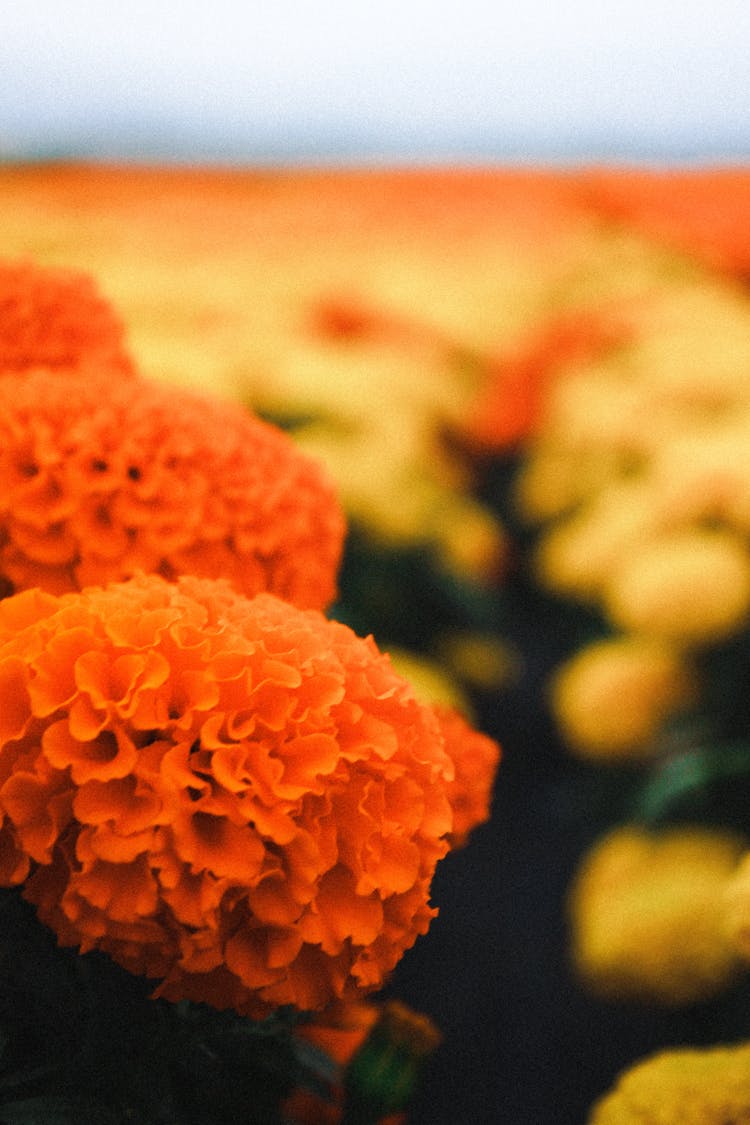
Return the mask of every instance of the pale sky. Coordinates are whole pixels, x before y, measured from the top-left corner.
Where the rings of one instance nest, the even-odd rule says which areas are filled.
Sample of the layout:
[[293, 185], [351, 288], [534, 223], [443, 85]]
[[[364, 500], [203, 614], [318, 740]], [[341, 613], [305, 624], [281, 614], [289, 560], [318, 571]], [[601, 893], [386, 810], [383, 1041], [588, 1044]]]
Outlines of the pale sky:
[[105, 157], [292, 161], [316, 159], [407, 160], [598, 157], [689, 159], [750, 156], [750, 0], [630, 0], [547, 0], [463, 0], [245, 0], [117, 0], [5, 0], [0, 17], [0, 159], [64, 154]]

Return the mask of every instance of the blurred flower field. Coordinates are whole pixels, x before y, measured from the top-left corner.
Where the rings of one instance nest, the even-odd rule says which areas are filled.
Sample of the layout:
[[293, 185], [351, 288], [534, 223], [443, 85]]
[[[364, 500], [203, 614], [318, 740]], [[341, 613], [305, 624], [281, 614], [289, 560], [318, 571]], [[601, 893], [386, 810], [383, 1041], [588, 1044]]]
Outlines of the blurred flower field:
[[[750, 1090], [742, 1063], [750, 1033], [750, 187], [746, 169], [650, 171], [608, 168], [278, 172], [51, 164], [0, 167], [0, 584], [0, 876], [6, 921], [0, 1115], [10, 1123], [80, 1120], [206, 1123], [237, 1120], [238, 1105], [264, 1091], [248, 1122], [430, 1123], [741, 1122], [750, 1119]], [[61, 1017], [98, 1028], [106, 995], [116, 999], [121, 1027], [105, 1039], [113, 1057], [132, 1028], [158, 1052], [135, 1051], [119, 1077], [92, 1034], [47, 1051], [44, 1031]], [[29, 950], [41, 969], [13, 977]], [[241, 1070], [241, 1086], [213, 1102]], [[18, 1025], [19, 997], [33, 1014]]]

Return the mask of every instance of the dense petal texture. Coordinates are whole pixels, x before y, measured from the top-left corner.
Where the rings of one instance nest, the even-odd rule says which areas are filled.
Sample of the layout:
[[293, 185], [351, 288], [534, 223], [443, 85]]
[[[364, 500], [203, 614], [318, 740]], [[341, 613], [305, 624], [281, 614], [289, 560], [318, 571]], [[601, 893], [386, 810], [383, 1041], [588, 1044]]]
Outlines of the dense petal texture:
[[500, 749], [497, 743], [487, 735], [473, 728], [458, 709], [440, 704], [435, 704], [434, 709], [439, 721], [446, 749], [454, 764], [454, 777], [447, 790], [453, 813], [453, 826], [450, 839], [452, 847], [460, 847], [466, 844], [472, 831], [490, 818], [493, 785], [500, 760]]
[[86, 274], [63, 269], [44, 268], [30, 262], [0, 262], [0, 372], [23, 371], [39, 367], [61, 370], [87, 368], [108, 370], [121, 376], [134, 374], [133, 365], [125, 349], [123, 327], [109, 304], [99, 293], [92, 279]]
[[45, 370], [5, 376], [0, 412], [0, 576], [16, 591], [38, 585], [54, 594], [125, 578], [140, 570], [172, 577], [181, 573], [232, 579], [237, 588], [250, 595], [267, 590], [304, 607], [322, 608], [334, 598], [345, 521], [330, 481], [316, 462], [299, 452], [288, 437], [237, 405], [142, 380], [116, 381], [92, 374], [60, 378]]
[[378, 987], [435, 914], [428, 900], [435, 864], [446, 853], [453, 817], [445, 791], [454, 773], [438, 721], [370, 640], [360, 639], [347, 627], [263, 593], [252, 600], [235, 593], [228, 582], [186, 577], [173, 584], [154, 575], [57, 597], [34, 588], [0, 602], [0, 811], [3, 817], [0, 873], [6, 885], [26, 879], [24, 892], [62, 943], [103, 950], [129, 970], [162, 979], [158, 993], [259, 1015], [281, 1004], [317, 1010], [334, 999], [352, 1000]]

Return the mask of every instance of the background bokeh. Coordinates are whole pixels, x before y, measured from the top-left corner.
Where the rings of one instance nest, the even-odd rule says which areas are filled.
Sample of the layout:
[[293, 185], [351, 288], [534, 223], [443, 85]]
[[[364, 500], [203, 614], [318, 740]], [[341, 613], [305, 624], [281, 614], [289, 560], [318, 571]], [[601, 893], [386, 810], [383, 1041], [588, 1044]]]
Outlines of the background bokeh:
[[[742, 0], [720, 0], [717, 4], [575, 0], [559, 7], [531, 0], [521, 8], [501, 2], [291, 0], [241, 4], [151, 1], [120, 4], [32, 2], [5, 6], [0, 37], [0, 159], [6, 163], [80, 160], [288, 167], [411, 164], [743, 164], [750, 155], [750, 7]], [[414, 1125], [576, 1125], [621, 1067], [654, 1048], [682, 1041], [711, 1042], [714, 1024], [711, 1004], [679, 1011], [601, 1002], [586, 994], [570, 972], [564, 900], [575, 865], [610, 819], [596, 773], [567, 756], [538, 701], [565, 648], [555, 649], [554, 631], [539, 629], [547, 604], [526, 588], [525, 599], [504, 604], [503, 635], [526, 654], [526, 673], [499, 697], [477, 693], [478, 718], [506, 747], [491, 823], [478, 831], [467, 853], [447, 859], [434, 885], [441, 917], [397, 972], [390, 991], [434, 1018], [447, 1036], [414, 1110]], [[50, 212], [42, 196], [18, 191], [13, 181], [4, 226], [6, 246], [34, 244], [19, 228], [17, 218], [48, 231], [38, 246], [60, 265], [67, 249], [62, 222], [43, 226]], [[147, 338], [151, 294], [139, 272], [112, 268], [105, 282], [127, 316], [137, 341]], [[114, 223], [80, 245], [80, 267], [113, 265], [143, 251], [117, 242]], [[172, 271], [175, 322], [188, 297], [204, 299], [201, 265], [191, 272], [178, 263]], [[381, 257], [373, 285], [400, 296], [412, 277], [385, 279]], [[416, 278], [442, 277], [432, 258]], [[234, 234], [220, 227], [226, 254]], [[440, 300], [425, 286], [427, 309]], [[153, 293], [164, 277], [154, 272]]]

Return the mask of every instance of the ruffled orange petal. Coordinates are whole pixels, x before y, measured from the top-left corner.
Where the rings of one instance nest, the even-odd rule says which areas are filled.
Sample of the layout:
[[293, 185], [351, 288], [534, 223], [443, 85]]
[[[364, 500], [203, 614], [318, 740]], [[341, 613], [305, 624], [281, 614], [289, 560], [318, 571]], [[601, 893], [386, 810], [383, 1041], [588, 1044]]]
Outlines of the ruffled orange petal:
[[104, 730], [92, 741], [81, 741], [72, 735], [68, 721], [63, 719], [53, 723], [46, 728], [42, 740], [42, 750], [49, 762], [59, 770], [69, 769], [73, 780], [78, 786], [90, 780], [106, 781], [127, 776], [133, 768], [137, 759], [137, 751], [134, 744], [122, 729]]
[[19, 739], [26, 733], [31, 719], [31, 711], [28, 688], [29, 675], [26, 663], [18, 656], [8, 655], [0, 664], [0, 744]]
[[265, 589], [304, 606], [323, 608], [333, 600], [346, 523], [333, 485], [323, 468], [299, 451], [288, 436], [239, 406], [141, 379], [113, 380], [107, 370], [72, 373], [61, 379], [57, 373], [43, 369], [5, 374], [0, 411], [0, 576], [18, 591], [42, 582], [53, 592], [122, 580], [144, 569], [170, 578], [189, 573], [211, 578], [225, 577], [250, 596]]
[[72, 794], [63, 777], [55, 772], [35, 773], [17, 768], [0, 789], [0, 805], [15, 826], [16, 836], [26, 853], [37, 863], [49, 863], [54, 846], [71, 819]]
[[160, 995], [192, 998], [260, 1017], [278, 1004], [318, 1007], [380, 987], [405, 950], [426, 930], [435, 912], [428, 903], [434, 866], [446, 852], [452, 816], [445, 789], [455, 773], [435, 713], [422, 705], [373, 644], [315, 611], [300, 610], [265, 593], [246, 599], [222, 581], [136, 576], [130, 581], [52, 598], [24, 593], [0, 602], [0, 693], [13, 697], [0, 732], [0, 803], [5, 879], [26, 881], [24, 892], [62, 942], [106, 952], [128, 970], [163, 979]]

